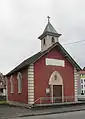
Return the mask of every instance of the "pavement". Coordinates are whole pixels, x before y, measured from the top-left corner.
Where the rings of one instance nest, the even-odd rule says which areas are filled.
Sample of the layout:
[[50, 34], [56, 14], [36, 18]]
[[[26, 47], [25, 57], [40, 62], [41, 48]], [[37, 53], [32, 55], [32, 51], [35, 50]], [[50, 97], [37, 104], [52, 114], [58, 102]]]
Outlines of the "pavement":
[[17, 116], [21, 117], [25, 117], [34, 116], [47, 115], [55, 114], [64, 113], [73, 112], [77, 111], [81, 111], [85, 110], [85, 105], [78, 105], [74, 106], [62, 107], [48, 108], [44, 108], [43, 110], [43, 108], [35, 110], [29, 110], [28, 113], [20, 114]]
[[24, 108], [16, 107], [5, 105], [0, 105], [0, 119], [11, 119], [15, 117], [18, 117], [18, 115], [26, 113], [28, 113], [28, 109]]
[[85, 104], [83, 105], [78, 105], [63, 107], [65, 106], [58, 107], [46, 108], [32, 109], [28, 109], [21, 107], [16, 107], [5, 105], [0, 105], [0, 119], [18, 119], [16, 118], [23, 119], [28, 117], [32, 118], [31, 117], [43, 116], [55, 114], [65, 113], [70, 112], [81, 111], [85, 110]]
[[80, 111], [78, 112], [79, 111], [75, 112], [63, 113], [58, 114], [46, 115], [36, 116], [26, 117], [20, 118], [22, 117], [18, 117], [15, 119], [85, 119], [85, 111]]

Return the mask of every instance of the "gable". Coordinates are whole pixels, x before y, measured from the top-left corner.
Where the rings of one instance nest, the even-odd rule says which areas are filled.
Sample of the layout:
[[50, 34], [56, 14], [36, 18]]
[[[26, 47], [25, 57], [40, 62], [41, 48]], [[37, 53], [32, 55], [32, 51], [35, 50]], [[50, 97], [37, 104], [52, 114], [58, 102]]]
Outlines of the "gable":
[[45, 51], [43, 52], [39, 52], [31, 57], [25, 60], [19, 65], [7, 74], [6, 76], [8, 76], [14, 73], [15, 72], [19, 71], [21, 69], [29, 66], [30, 64], [35, 62], [40, 58], [49, 52], [54, 48], [57, 47], [57, 48], [69, 62], [79, 71], [82, 69], [80, 67], [74, 60], [62, 46], [59, 42], [58, 42], [54, 44], [49, 48]]
[[[56, 67], [54, 66], [61, 67], [65, 67], [65, 66], [73, 68], [74, 67], [70, 61], [69, 63], [69, 61], [59, 49], [58, 47], [55, 47], [52, 49], [44, 55], [38, 59], [35, 63], [37, 62], [38, 64], [39, 60], [43, 60], [41, 61], [40, 61], [39, 65], [44, 64], [49, 66], [53, 66]], [[44, 62], [44, 63], [43, 64], [43, 62]]]

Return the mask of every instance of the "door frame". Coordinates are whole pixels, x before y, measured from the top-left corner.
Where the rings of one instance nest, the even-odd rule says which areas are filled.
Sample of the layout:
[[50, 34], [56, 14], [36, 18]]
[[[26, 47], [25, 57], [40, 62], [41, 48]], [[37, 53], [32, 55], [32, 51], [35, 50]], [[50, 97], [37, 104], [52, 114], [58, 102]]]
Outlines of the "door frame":
[[[50, 86], [51, 88], [51, 100], [53, 104], [53, 86], [55, 86], [51, 84]], [[62, 84], [61, 87], [62, 85], [62, 102], [64, 102], [64, 89], [63, 91], [64, 88]], [[56, 84], [56, 86], [57, 86], [57, 85]]]
[[[61, 85], [62, 87], [62, 102], [64, 102], [64, 88], [63, 79], [59, 72], [58, 71], [54, 71], [51, 75], [49, 79], [49, 83], [50, 89], [51, 93], [50, 91], [51, 99], [52, 104], [53, 102], [53, 85]], [[55, 74], [57, 76], [57, 80], [55, 80], [54, 76], [55, 78]]]

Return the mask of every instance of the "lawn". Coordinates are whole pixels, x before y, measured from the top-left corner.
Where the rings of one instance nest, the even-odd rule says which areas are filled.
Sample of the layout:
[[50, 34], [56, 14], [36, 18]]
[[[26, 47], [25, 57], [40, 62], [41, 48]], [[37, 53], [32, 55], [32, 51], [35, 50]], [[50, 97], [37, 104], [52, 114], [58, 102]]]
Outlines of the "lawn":
[[7, 101], [0, 101], [0, 104], [7, 104]]

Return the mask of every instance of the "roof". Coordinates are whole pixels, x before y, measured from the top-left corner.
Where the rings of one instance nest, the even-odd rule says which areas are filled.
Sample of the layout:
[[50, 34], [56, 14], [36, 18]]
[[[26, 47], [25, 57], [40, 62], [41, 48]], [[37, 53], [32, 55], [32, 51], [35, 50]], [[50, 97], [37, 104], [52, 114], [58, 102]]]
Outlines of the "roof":
[[50, 51], [55, 47], [59, 49], [61, 52], [73, 66], [79, 71], [82, 69], [80, 67], [74, 60], [62, 46], [59, 42], [58, 42], [54, 44], [49, 48], [45, 51], [43, 52], [39, 52], [31, 57], [25, 60], [19, 65], [7, 74], [6, 76], [12, 75], [13, 73], [18, 71], [24, 68], [29, 66], [30, 64], [35, 62], [40, 58]]
[[35, 54], [22, 62], [21, 64], [16, 67], [6, 75], [9, 75], [23, 68], [27, 66], [29, 66], [29, 64], [30, 64], [34, 61], [39, 57], [41, 56], [41, 52], [37, 52], [39, 53]]
[[62, 34], [58, 34], [57, 32], [50, 22], [49, 21], [45, 28], [43, 34], [38, 38], [41, 39], [46, 35], [49, 35], [58, 37]]
[[53, 26], [52, 26], [50, 22], [47, 23], [49, 24], [47, 24], [45, 29], [43, 33], [47, 32], [56, 33], [57, 33], [57, 32]]

